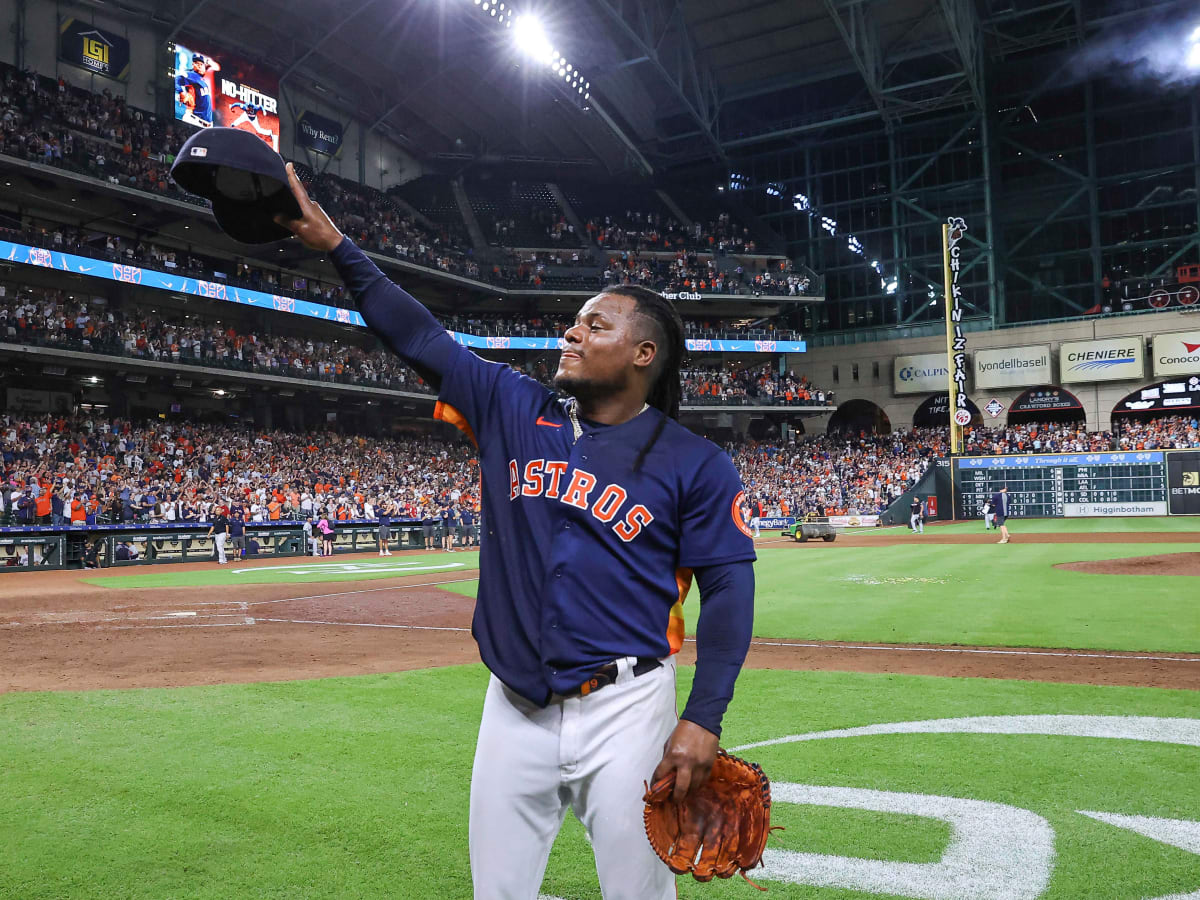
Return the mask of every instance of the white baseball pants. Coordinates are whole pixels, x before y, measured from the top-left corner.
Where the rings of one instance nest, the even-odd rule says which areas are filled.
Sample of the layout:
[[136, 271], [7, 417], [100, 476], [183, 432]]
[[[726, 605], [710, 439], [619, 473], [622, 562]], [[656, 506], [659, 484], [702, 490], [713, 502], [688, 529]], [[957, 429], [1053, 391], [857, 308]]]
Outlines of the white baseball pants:
[[214, 535], [218, 561], [219, 564], [224, 564], [227, 562], [226, 555], [226, 544], [228, 537], [228, 533], [218, 533]]
[[471, 782], [469, 841], [475, 900], [536, 900], [551, 848], [569, 805], [590, 836], [603, 900], [675, 900], [675, 877], [653, 851], [644, 832], [642, 795], [654, 769], [661, 760], [665, 742], [677, 724], [674, 657], [664, 660], [662, 667], [634, 678], [632, 657], [618, 660], [618, 680], [586, 697], [556, 698], [544, 709], [525, 700], [492, 676], [485, 699]]

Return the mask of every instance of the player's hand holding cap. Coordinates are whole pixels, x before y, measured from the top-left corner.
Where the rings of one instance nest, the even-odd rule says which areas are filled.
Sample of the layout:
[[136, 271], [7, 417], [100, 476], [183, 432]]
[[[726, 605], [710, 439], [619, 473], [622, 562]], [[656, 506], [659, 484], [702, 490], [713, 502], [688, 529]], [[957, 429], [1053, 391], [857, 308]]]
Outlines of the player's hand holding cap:
[[290, 237], [293, 232], [275, 220], [279, 214], [288, 219], [300, 219], [300, 205], [289, 184], [289, 175], [282, 157], [256, 135], [236, 128], [215, 127], [200, 130], [189, 138], [179, 152], [170, 173], [173, 180], [185, 190], [211, 200], [213, 215], [222, 230], [237, 241], [254, 244], [273, 242]]

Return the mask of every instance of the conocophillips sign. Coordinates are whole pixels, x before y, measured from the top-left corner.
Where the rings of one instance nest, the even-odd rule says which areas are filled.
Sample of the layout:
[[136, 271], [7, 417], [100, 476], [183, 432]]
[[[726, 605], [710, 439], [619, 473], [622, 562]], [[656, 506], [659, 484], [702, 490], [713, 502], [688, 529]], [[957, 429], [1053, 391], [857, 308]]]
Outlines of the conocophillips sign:
[[1145, 374], [1144, 341], [1140, 335], [1100, 340], [1067, 342], [1060, 345], [1059, 357], [1060, 369], [1060, 384], [1116, 381], [1143, 378]]
[[1152, 348], [1154, 376], [1162, 376], [1200, 374], [1200, 331], [1191, 331], [1154, 335]]
[[948, 384], [949, 371], [946, 353], [933, 353], [910, 356], [899, 356], [894, 359], [894, 393], [898, 395], [938, 392], [945, 392]]
[[975, 388], [1021, 387], [1045, 384], [1053, 381], [1050, 360], [1050, 349], [1048, 345], [1036, 345], [985, 350], [977, 349], [974, 354]]

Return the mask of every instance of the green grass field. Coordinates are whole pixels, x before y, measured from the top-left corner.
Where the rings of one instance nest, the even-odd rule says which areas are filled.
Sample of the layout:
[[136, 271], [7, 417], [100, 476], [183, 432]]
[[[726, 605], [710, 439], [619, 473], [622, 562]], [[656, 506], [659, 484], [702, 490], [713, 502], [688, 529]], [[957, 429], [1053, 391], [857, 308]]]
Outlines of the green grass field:
[[[1200, 616], [1191, 579], [1178, 576], [1105, 576], [1054, 569], [1057, 563], [1197, 551], [1200, 547], [1177, 544], [1078, 544], [936, 545], [914, 536], [910, 544], [872, 548], [841, 548], [831, 545], [760, 547], [756, 571], [755, 635], [764, 638], [811, 640], [1079, 648], [1139, 651], [1200, 652]], [[700, 605], [695, 589], [684, 608], [689, 632], [693, 632]], [[445, 590], [475, 596], [476, 580], [444, 585]]]
[[[385, 676], [242, 686], [0, 695], [0, 896], [16, 898], [278, 898], [341, 897], [466, 898], [470, 896], [466, 835], [469, 772], [486, 675], [479, 665]], [[1054, 831], [1047, 900], [1126, 900], [1200, 889], [1200, 857], [1082, 815], [1079, 810], [1200, 821], [1200, 747], [1082, 737], [957, 734], [915, 734], [832, 739], [761, 747], [745, 752], [771, 773], [778, 794], [789, 783], [977, 800], [1032, 811]], [[1200, 720], [1200, 696], [1193, 692], [855, 674], [746, 671], [726, 722], [726, 746], [814, 731], [931, 718], [1022, 715], [1159, 716]], [[945, 853], [952, 833], [943, 821], [923, 815], [776, 802], [773, 821], [788, 827], [770, 842], [778, 850], [932, 865]], [[551, 857], [544, 888], [547, 896], [583, 900], [600, 897], [590, 852], [579, 825], [569, 816]], [[773, 897], [833, 900], [890, 895], [792, 883], [775, 857], [763, 881]], [[704, 886], [680, 878], [681, 898], [752, 897], [741, 880]]]
[[[382, 676], [198, 688], [0, 695], [0, 898], [468, 898], [467, 815], [471, 759], [487, 675], [481, 665]], [[1046, 719], [910, 727], [920, 733], [839, 735], [752, 747], [744, 755], [763, 764], [775, 783], [774, 834], [760, 879], [774, 897], [831, 900], [897, 897], [1126, 900], [1194, 897], [1200, 886], [1200, 692], [924, 677], [746, 670], [725, 723], [724, 747], [840, 729], [973, 717], [1058, 717]], [[1087, 540], [1092, 531], [1192, 531], [1200, 521], [1135, 519], [1014, 521], [1013, 533], [1078, 533], [1077, 543], [943, 546], [914, 537], [899, 547], [770, 544], [759, 548], [755, 633], [765, 638], [1048, 646], [1200, 652], [1200, 620], [1192, 578], [1159, 576], [1100, 576], [1056, 570], [1057, 562], [1197, 551], [1199, 544], [1099, 544]], [[432, 554], [387, 558], [296, 559], [196, 571], [143, 570], [91, 581], [114, 588], [217, 587], [243, 583], [356, 581], [412, 574], [472, 597], [477, 554]], [[545, 898], [592, 900], [600, 896], [589, 846], [579, 824], [569, 815], [552, 853], [544, 886]], [[681, 877], [678, 895], [686, 900], [758, 896], [739, 880], [705, 885]], [[1063, 735], [1099, 726], [1096, 716], [1138, 740]], [[1158, 740], [1173, 728], [1188, 733], [1182, 745]], [[972, 847], [966, 865], [954, 868], [960, 846]], [[691, 629], [699, 606], [694, 594], [686, 607]], [[681, 703], [692, 673], [681, 669]], [[977, 530], [968, 522], [946, 531]]]
[[309, 557], [295, 557], [272, 560], [260, 559], [229, 564], [225, 567], [173, 572], [171, 566], [156, 566], [128, 575], [113, 575], [80, 579], [87, 583], [114, 589], [178, 587], [201, 587], [264, 583], [305, 583], [371, 580], [418, 575], [459, 577], [454, 573], [478, 569], [478, 551], [450, 553], [438, 552], [381, 558], [371, 553], [320, 559]]

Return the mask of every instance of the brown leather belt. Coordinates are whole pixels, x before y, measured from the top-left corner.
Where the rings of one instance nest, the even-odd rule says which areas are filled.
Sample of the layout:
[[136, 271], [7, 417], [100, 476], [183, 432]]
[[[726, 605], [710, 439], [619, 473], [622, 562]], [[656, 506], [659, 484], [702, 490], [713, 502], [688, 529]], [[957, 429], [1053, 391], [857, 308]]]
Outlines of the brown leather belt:
[[[594, 672], [590, 678], [579, 685], [563, 694], [563, 697], [586, 696], [608, 685], [615, 683], [619, 672], [618, 664], [614, 662], [603, 666]], [[661, 667], [662, 663], [657, 657], [638, 658], [630, 671], [635, 678]]]

